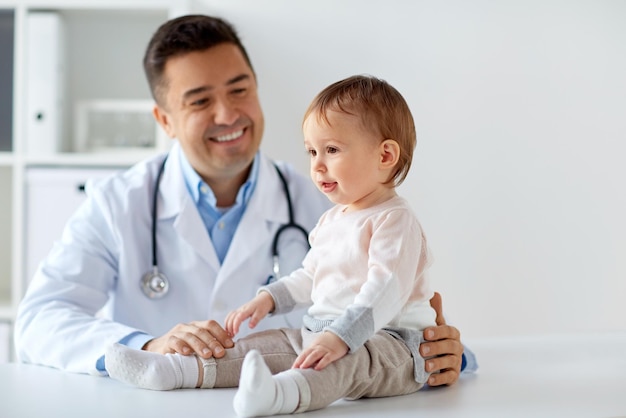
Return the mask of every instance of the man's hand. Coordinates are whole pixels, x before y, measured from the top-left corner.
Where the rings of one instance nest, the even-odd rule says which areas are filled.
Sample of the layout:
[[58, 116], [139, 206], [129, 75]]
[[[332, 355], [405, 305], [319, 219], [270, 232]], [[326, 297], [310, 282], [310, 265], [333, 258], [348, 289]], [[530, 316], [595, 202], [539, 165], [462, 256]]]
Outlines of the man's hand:
[[195, 354], [203, 358], [208, 358], [213, 357], [220, 358], [225, 355], [225, 348], [230, 348], [235, 345], [228, 333], [214, 320], [196, 321], [189, 323], [182, 323], [177, 325], [164, 335], [153, 339], [147, 342], [142, 348], [144, 350], [163, 354], [172, 353], [178, 353], [184, 355], [188, 355]]
[[329, 331], [325, 331], [316, 337], [308, 348], [304, 349], [296, 359], [292, 367], [304, 369], [313, 367], [316, 370], [321, 370], [330, 364], [346, 355], [348, 351], [348, 345], [336, 335]]
[[432, 373], [428, 382], [429, 386], [451, 385], [455, 383], [459, 378], [462, 361], [462, 356], [464, 348], [460, 341], [460, 333], [458, 329], [452, 326], [446, 325], [443, 315], [441, 295], [436, 292], [430, 302], [437, 315], [436, 321], [437, 326], [424, 329], [424, 337], [428, 342], [422, 343], [420, 347], [420, 352], [423, 357], [434, 357], [426, 360], [426, 371]]
[[225, 322], [225, 327], [230, 336], [233, 337], [239, 332], [240, 324], [249, 318], [249, 328], [252, 329], [270, 312], [274, 310], [275, 306], [273, 298], [268, 292], [262, 291], [253, 299], [227, 315]]

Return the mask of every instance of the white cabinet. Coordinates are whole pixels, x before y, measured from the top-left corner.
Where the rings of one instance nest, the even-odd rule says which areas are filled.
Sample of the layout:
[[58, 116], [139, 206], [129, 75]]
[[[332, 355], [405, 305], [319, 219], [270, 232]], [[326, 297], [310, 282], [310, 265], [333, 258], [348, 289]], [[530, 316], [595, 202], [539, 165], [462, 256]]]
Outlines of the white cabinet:
[[0, 320], [0, 364], [6, 363], [10, 361], [12, 349], [11, 344], [12, 340], [11, 331], [11, 323], [7, 320]]
[[[189, 1], [182, 0], [13, 0], [0, 0], [0, 196], [0, 324], [0, 362], [5, 357], [7, 341], [18, 304], [37, 265], [60, 234], [66, 220], [84, 198], [75, 188], [91, 176], [99, 177], [109, 172], [127, 167], [145, 157], [167, 149], [169, 142], [150, 116], [152, 99], [143, 73], [142, 58], [149, 39], [161, 23], [174, 16], [189, 12]], [[31, 48], [43, 48], [40, 54]]]
[[27, 169], [25, 177], [25, 234], [24, 238], [25, 250], [24, 256], [25, 264], [25, 275], [26, 283], [33, 276], [40, 262], [49, 252], [53, 243], [61, 237], [62, 230], [68, 219], [85, 199], [84, 187], [88, 179], [99, 179], [120, 170], [105, 168], [92, 168], [88, 169], [80, 168], [41, 168], [35, 167]]
[[0, 166], [0, 196], [2, 196], [0, 207], [0, 320], [10, 318], [10, 314], [12, 287], [12, 257], [13, 253], [12, 248], [12, 220], [13, 216], [12, 203], [12, 168], [9, 166]]

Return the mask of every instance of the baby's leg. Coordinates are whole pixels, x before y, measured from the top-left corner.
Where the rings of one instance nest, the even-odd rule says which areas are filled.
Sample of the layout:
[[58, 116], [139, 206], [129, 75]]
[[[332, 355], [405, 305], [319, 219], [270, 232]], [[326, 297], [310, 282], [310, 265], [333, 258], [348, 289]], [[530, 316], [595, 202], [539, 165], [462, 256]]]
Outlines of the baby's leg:
[[202, 388], [223, 387], [238, 387], [243, 361], [247, 353], [254, 349], [260, 353], [272, 374], [290, 369], [302, 347], [302, 339], [300, 330], [290, 329], [276, 329], [254, 333], [236, 341], [233, 348], [227, 349], [224, 358], [203, 360], [202, 382]]
[[319, 371], [308, 369], [288, 370], [273, 376], [260, 356], [251, 352], [244, 361], [239, 388], [234, 399], [234, 408], [239, 415], [247, 417], [272, 415], [308, 411], [322, 408], [341, 398], [357, 399], [363, 397], [374, 397], [393, 396], [415, 392], [424, 386], [414, 380], [414, 362], [410, 351], [403, 342], [382, 331], [373, 336], [366, 344], [355, 352], [347, 355]]
[[365, 397], [385, 397], [401, 395], [416, 392], [424, 385], [415, 381], [413, 356], [404, 342], [395, 338], [384, 331], [379, 331], [362, 347], [331, 364], [321, 371], [310, 369], [301, 370], [310, 388], [310, 403], [306, 410], [312, 410], [324, 408], [340, 398], [357, 399]]
[[177, 354], [164, 355], [140, 350], [135, 350], [119, 344], [115, 344], [108, 348], [105, 354], [105, 365], [110, 377], [138, 387], [155, 390], [169, 390], [183, 388], [192, 388], [234, 387], [238, 386], [242, 363], [246, 353], [256, 348], [262, 355], [273, 373], [289, 369], [301, 348], [301, 335], [299, 330], [283, 329], [285, 330], [272, 330], [256, 333], [236, 341], [235, 347], [226, 350], [225, 356], [219, 359], [203, 359], [194, 355], [184, 356]]

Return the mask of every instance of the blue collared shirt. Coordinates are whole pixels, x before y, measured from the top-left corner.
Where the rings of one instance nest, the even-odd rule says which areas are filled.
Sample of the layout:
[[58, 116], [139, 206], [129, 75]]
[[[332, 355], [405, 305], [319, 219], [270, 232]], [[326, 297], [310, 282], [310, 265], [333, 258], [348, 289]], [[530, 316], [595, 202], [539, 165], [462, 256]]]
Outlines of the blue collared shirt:
[[223, 262], [237, 228], [256, 185], [258, 177], [260, 153], [255, 156], [248, 179], [239, 189], [234, 205], [228, 208], [221, 208], [216, 206], [216, 198], [212, 190], [192, 167], [184, 155], [184, 153], [180, 153], [180, 162], [186, 186], [196, 206], [214, 246], [218, 259]]
[[468, 347], [464, 345], [464, 351], [462, 357], [462, 362], [461, 371], [467, 373], [475, 373], [478, 369], [478, 364], [475, 355]]

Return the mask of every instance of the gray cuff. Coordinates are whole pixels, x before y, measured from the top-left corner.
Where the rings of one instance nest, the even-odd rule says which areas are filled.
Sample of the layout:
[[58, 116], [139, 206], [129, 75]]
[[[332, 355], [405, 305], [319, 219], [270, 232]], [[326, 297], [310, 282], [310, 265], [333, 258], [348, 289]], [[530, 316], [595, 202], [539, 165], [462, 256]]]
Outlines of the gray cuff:
[[275, 308], [272, 314], [281, 314], [289, 312], [296, 306], [296, 302], [287, 288], [284, 284], [278, 281], [262, 287], [257, 291], [257, 294], [263, 291], [269, 293], [272, 297], [274, 301]]
[[348, 346], [350, 352], [354, 352], [359, 348], [375, 333], [373, 313], [372, 308], [352, 305], [342, 315], [335, 319], [331, 325], [325, 328], [325, 330], [331, 331], [344, 341]]

